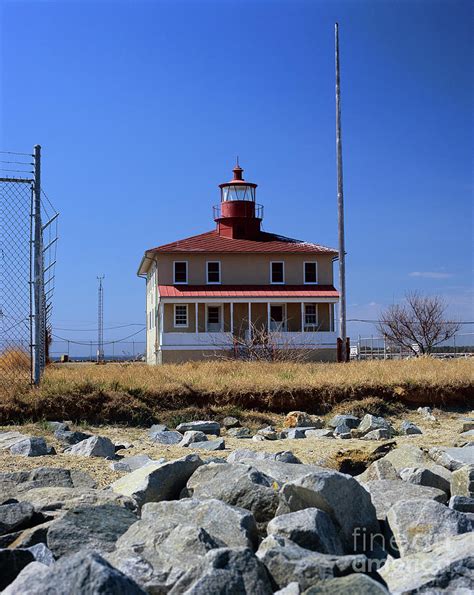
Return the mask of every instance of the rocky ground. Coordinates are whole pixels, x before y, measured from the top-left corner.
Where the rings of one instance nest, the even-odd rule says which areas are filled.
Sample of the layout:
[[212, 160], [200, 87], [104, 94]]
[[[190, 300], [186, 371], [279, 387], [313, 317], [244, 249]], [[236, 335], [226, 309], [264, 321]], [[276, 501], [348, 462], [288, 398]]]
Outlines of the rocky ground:
[[0, 588], [4, 594], [102, 594], [129, 593], [215, 595], [221, 594], [412, 593], [469, 593], [474, 589], [474, 414], [444, 413], [423, 408], [399, 419], [365, 416], [340, 415], [323, 419], [300, 412], [271, 418], [272, 426], [260, 427], [230, 416], [219, 422], [206, 420], [183, 423], [174, 428], [158, 424], [146, 430], [112, 427], [75, 427], [63, 421], [0, 428]]

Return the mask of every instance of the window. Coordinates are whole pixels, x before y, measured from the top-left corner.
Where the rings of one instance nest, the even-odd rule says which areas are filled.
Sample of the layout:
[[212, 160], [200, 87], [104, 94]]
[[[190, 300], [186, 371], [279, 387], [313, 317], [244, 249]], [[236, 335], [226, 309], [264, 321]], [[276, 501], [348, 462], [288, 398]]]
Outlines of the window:
[[187, 261], [174, 261], [174, 284], [186, 284], [188, 281], [188, 265]]
[[304, 322], [305, 330], [313, 331], [317, 330], [317, 304], [305, 304], [304, 318]]
[[207, 306], [207, 332], [221, 332], [221, 318], [220, 313], [221, 309], [220, 306]]
[[220, 262], [217, 261], [213, 262], [207, 262], [207, 284], [220, 284], [221, 281], [220, 276]]
[[187, 305], [174, 305], [174, 327], [188, 327], [188, 309]]
[[271, 274], [270, 278], [272, 284], [284, 284], [284, 262], [271, 262], [270, 264], [271, 270], [270, 268]]
[[307, 284], [317, 283], [317, 262], [304, 262], [304, 283]]

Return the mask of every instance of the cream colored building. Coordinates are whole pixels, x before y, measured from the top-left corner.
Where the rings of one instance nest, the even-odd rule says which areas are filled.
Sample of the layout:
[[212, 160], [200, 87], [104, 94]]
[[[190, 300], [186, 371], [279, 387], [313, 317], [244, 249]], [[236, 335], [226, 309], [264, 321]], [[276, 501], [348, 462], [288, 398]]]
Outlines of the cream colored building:
[[334, 249], [261, 231], [263, 207], [255, 202], [256, 185], [242, 179], [243, 170], [237, 165], [234, 169], [234, 180], [221, 185], [221, 204], [214, 208], [215, 230], [147, 250], [140, 264], [138, 274], [146, 277], [147, 342], [146, 361], [151, 364], [203, 359], [221, 355], [242, 357], [248, 347], [257, 348], [260, 341], [271, 347], [270, 351], [297, 350], [310, 360], [336, 360], [335, 308], [339, 295], [333, 284], [333, 263], [338, 254]]

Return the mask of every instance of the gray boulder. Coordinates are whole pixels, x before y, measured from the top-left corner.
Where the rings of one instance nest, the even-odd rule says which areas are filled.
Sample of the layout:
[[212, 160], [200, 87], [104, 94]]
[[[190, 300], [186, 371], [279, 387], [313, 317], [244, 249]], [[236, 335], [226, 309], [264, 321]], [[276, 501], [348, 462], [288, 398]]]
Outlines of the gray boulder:
[[460, 512], [467, 513], [474, 513], [474, 497], [458, 496], [452, 496], [449, 501], [448, 506], [452, 509]]
[[47, 545], [57, 559], [85, 549], [103, 552], [108, 552], [114, 549], [116, 540], [127, 531], [130, 526], [137, 521], [136, 515], [125, 508], [109, 504], [95, 506], [87, 506], [71, 509], [62, 517], [52, 522], [47, 533]]
[[421, 499], [433, 500], [445, 504], [447, 501], [447, 496], [445, 492], [436, 488], [429, 487], [412, 484], [399, 480], [372, 480], [364, 483], [364, 488], [369, 492], [379, 520], [385, 520], [388, 512], [392, 506], [399, 502], [406, 500]]
[[268, 476], [280, 484], [295, 480], [306, 475], [322, 470], [324, 468], [315, 465], [297, 464], [281, 462], [277, 460], [248, 458], [250, 459], [243, 459], [239, 462], [243, 464], [249, 465]]
[[47, 566], [51, 566], [55, 562], [53, 554], [49, 548], [43, 543], [39, 543], [31, 546], [25, 549], [29, 551], [34, 554], [35, 561], [39, 562]]
[[100, 436], [92, 436], [92, 437], [81, 441], [78, 443], [68, 448], [65, 452], [71, 455], [90, 457], [97, 457], [114, 459], [115, 455], [115, 444], [108, 438]]
[[236, 418], [232, 416], [228, 416], [223, 419], [223, 426], [227, 429], [240, 427], [241, 425], [240, 421]]
[[180, 432], [171, 430], [172, 431], [168, 431], [156, 432], [150, 436], [151, 441], [156, 443], [168, 445], [176, 445], [180, 443], [183, 437]]
[[182, 447], [187, 447], [193, 443], [200, 442], [204, 442], [208, 440], [206, 434], [201, 431], [196, 431], [190, 430], [192, 431], [187, 431], [181, 436], [181, 440], [178, 445]]
[[474, 498], [474, 464], [462, 466], [451, 474], [451, 494], [455, 496], [463, 496], [471, 498]]
[[332, 430], [326, 429], [317, 429], [313, 430], [307, 430], [305, 434], [307, 438], [334, 438], [334, 433]]
[[328, 514], [323, 511], [316, 508], [308, 508], [306, 509], [278, 516], [271, 520], [267, 527], [267, 531], [268, 535], [276, 535], [285, 537], [302, 547], [310, 550], [326, 554], [341, 555], [345, 553], [344, 548], [338, 533], [338, 530]]
[[257, 436], [259, 436], [265, 439], [266, 440], [275, 440], [279, 439], [280, 436], [273, 426], [268, 426], [266, 427], [258, 430], [257, 432]]
[[148, 502], [156, 502], [178, 498], [181, 491], [185, 486], [188, 480], [203, 463], [199, 456], [193, 454], [170, 462], [162, 463], [151, 463], [134, 471], [111, 484], [111, 489], [114, 493], [132, 497], [137, 503], [139, 507]]
[[282, 451], [275, 453], [269, 453], [256, 451], [248, 449], [238, 449], [230, 453], [227, 459], [227, 463], [235, 463], [250, 459], [255, 460], [275, 461], [292, 464], [301, 464], [301, 461], [290, 451]]
[[230, 549], [226, 548], [219, 548], [208, 552], [199, 564], [189, 570], [175, 585], [170, 591], [170, 595], [180, 595], [184, 593], [188, 595], [232, 594], [251, 595], [271, 595], [273, 591], [266, 569], [249, 548]]
[[296, 582], [292, 582], [282, 589], [280, 589], [273, 594], [275, 595], [299, 595], [301, 594], [301, 590], [299, 584]]
[[9, 431], [5, 432], [0, 432], [0, 450], [9, 450], [15, 444], [29, 438], [29, 436], [15, 431]]
[[400, 470], [400, 478], [406, 482], [423, 486], [432, 487], [442, 490], [447, 494], [450, 495], [450, 487], [451, 473], [445, 468], [435, 464], [431, 469], [425, 468], [407, 468]]
[[110, 463], [110, 468], [115, 471], [123, 471], [128, 473], [136, 470], [150, 463], [162, 463], [166, 462], [166, 459], [162, 458], [158, 460], [153, 460], [147, 455], [133, 455], [135, 456], [125, 457], [118, 461], [114, 461]]
[[388, 439], [392, 437], [391, 431], [385, 428], [381, 428], [379, 429], [373, 430], [368, 432], [364, 435], [361, 437], [365, 440], [377, 440]]
[[406, 444], [394, 449], [383, 457], [383, 459], [389, 461], [397, 471], [409, 467], [417, 467], [415, 468], [423, 467], [430, 468], [435, 464], [431, 458], [421, 449], [415, 445]]
[[45, 456], [49, 454], [48, 445], [43, 437], [29, 437], [17, 442], [10, 447], [10, 452], [14, 455], [24, 456], [28, 457]]
[[263, 540], [257, 552], [257, 557], [262, 561], [278, 588], [282, 589], [292, 582], [297, 582], [302, 590], [306, 589], [327, 579], [353, 573], [359, 568], [367, 568], [367, 558], [363, 555], [355, 555], [339, 556], [317, 553], [301, 547], [285, 537], [272, 535]]
[[368, 468], [361, 474], [357, 476], [357, 480], [361, 482], [384, 479], [396, 480], [400, 479], [399, 474], [390, 462], [385, 457], [370, 464]]
[[451, 471], [455, 471], [466, 465], [470, 465], [474, 464], [474, 446], [468, 446], [464, 447], [434, 447], [429, 450], [429, 455], [436, 463], [445, 467]]
[[102, 490], [83, 488], [46, 487], [44, 488], [36, 488], [22, 494], [22, 498], [33, 505], [36, 512], [46, 514], [55, 511], [66, 511], [81, 506], [98, 506], [104, 504], [113, 504], [134, 511], [137, 506], [136, 501], [132, 498], [115, 493], [109, 490]]
[[162, 424], [156, 424], [152, 425], [148, 432], [150, 438], [153, 438], [153, 435], [159, 432], [162, 432], [169, 431], [169, 429], [166, 425]]
[[427, 551], [437, 542], [452, 536], [474, 531], [474, 522], [470, 520], [462, 513], [452, 510], [441, 504], [432, 500], [421, 499], [419, 500], [407, 500], [396, 503], [389, 511], [387, 515], [387, 520], [395, 538], [399, 553], [403, 556], [420, 551]]
[[71, 431], [68, 429], [63, 429], [59, 428], [55, 431], [54, 435], [62, 444], [72, 446], [92, 437], [92, 435], [88, 433], [77, 431]]
[[29, 563], [34, 561], [35, 559], [34, 553], [27, 549], [0, 549], [0, 590], [5, 589]]
[[225, 442], [223, 438], [218, 438], [214, 440], [209, 440], [198, 442], [194, 442], [189, 446], [194, 449], [198, 449], [210, 451], [225, 450]]
[[249, 439], [252, 437], [252, 433], [249, 428], [243, 427], [232, 427], [234, 428], [229, 428], [227, 431], [227, 436], [239, 439]]
[[390, 593], [413, 595], [420, 593], [460, 593], [471, 593], [474, 585], [474, 533], [468, 533], [450, 537], [437, 543], [428, 552], [419, 552], [396, 559], [390, 559], [378, 572], [387, 584]]
[[219, 436], [220, 434], [220, 425], [218, 422], [210, 421], [192, 421], [194, 422], [183, 423], [179, 424], [176, 429], [179, 433], [180, 431], [183, 435], [185, 431], [200, 431], [205, 434], [209, 434]]
[[357, 428], [357, 432], [359, 436], [364, 436], [370, 432], [383, 429], [390, 433], [394, 431], [393, 430], [389, 422], [383, 418], [374, 416], [370, 414], [366, 414], [360, 423]]
[[289, 428], [287, 432], [287, 436], [286, 434], [287, 439], [302, 439], [306, 438], [306, 431], [305, 429], [297, 428]]
[[368, 536], [379, 532], [379, 524], [377, 520], [375, 509], [368, 492], [353, 477], [335, 471], [323, 469], [284, 484], [280, 492], [281, 504], [277, 513], [293, 512], [307, 508], [317, 508], [327, 513], [339, 529], [347, 551], [362, 551], [361, 538], [362, 533]]
[[274, 480], [251, 466], [242, 464], [222, 464], [210, 463], [199, 468], [190, 478], [187, 484], [188, 495], [199, 499], [217, 499], [231, 505], [238, 506], [252, 512], [258, 524], [266, 524], [274, 516], [279, 502], [278, 493], [274, 485]]
[[357, 416], [350, 415], [340, 414], [342, 415], [337, 415], [332, 418], [328, 424], [331, 428], [335, 428], [344, 423], [349, 429], [356, 429], [359, 425], [361, 420]]
[[0, 506], [0, 535], [10, 533], [14, 531], [18, 531], [26, 527], [31, 523], [34, 512], [34, 508], [30, 503], [24, 502], [19, 502], [17, 503], [6, 504]]
[[335, 427], [334, 430], [334, 435], [337, 437], [346, 436], [347, 434], [350, 438], [351, 436], [351, 428], [345, 423], [341, 423]]
[[356, 595], [389, 595], [388, 590], [380, 583], [364, 574], [356, 573], [358, 574], [351, 574], [346, 576], [322, 581], [316, 585], [304, 591], [303, 595], [341, 595], [345, 594]]
[[421, 429], [415, 424], [413, 422], [407, 421], [403, 421], [400, 427], [400, 434], [405, 435], [418, 435], [423, 433]]
[[43, 577], [47, 575], [49, 571], [48, 566], [40, 562], [32, 561], [19, 573], [15, 579], [7, 588], [2, 591], [2, 595], [38, 595], [38, 591], [36, 587], [38, 581], [41, 581]]
[[29, 584], [23, 580], [20, 586], [15, 582], [10, 585], [7, 595], [34, 595], [40, 593], [44, 595], [91, 595], [95, 594], [108, 595], [145, 595], [144, 591], [132, 580], [113, 567], [96, 552], [80, 552], [73, 555], [64, 557], [46, 570], [42, 569], [36, 573], [33, 584]]

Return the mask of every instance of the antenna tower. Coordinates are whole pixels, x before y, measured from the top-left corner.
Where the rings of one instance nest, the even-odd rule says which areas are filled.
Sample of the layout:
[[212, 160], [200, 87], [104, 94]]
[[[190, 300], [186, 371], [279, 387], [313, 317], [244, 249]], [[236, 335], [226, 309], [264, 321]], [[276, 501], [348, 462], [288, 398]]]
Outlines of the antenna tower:
[[103, 326], [103, 280], [105, 276], [103, 275], [97, 277], [99, 283], [98, 286], [98, 338], [97, 359], [97, 363], [104, 363], [104, 349]]

